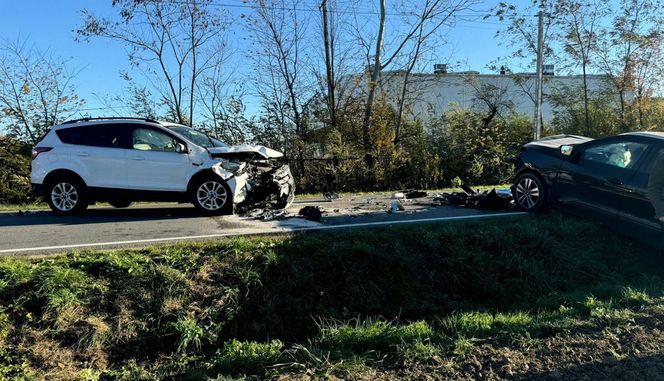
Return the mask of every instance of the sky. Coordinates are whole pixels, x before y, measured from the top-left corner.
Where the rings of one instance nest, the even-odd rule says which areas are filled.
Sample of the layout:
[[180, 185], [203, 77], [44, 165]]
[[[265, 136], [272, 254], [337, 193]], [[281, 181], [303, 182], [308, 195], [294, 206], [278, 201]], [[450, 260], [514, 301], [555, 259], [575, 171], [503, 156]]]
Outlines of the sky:
[[[104, 115], [109, 113], [103, 108], [108, 106], [107, 98], [121, 93], [126, 85], [120, 78], [121, 71], [130, 69], [125, 48], [117, 42], [98, 38], [94, 38], [87, 42], [75, 42], [76, 30], [82, 23], [81, 10], [85, 8], [97, 15], [111, 17], [115, 15], [110, 0], [0, 0], [2, 4], [2, 15], [0, 23], [0, 39], [13, 41], [26, 40], [40, 50], [46, 50], [68, 61], [68, 67], [81, 70], [75, 79], [78, 94], [86, 101], [85, 111], [92, 115]], [[441, 47], [440, 56], [445, 60], [452, 55], [453, 61], [462, 63], [457, 69], [487, 72], [486, 65], [498, 57], [506, 54], [505, 48], [494, 38], [496, 31], [503, 27], [497, 20], [483, 21], [477, 17], [471, 18], [465, 16], [465, 20], [460, 21], [449, 31], [447, 45]], [[241, 50], [243, 47], [241, 42], [247, 33], [242, 26], [244, 20], [241, 15], [250, 11], [243, 0], [221, 0], [216, 4], [224, 5], [229, 12], [236, 30], [234, 37]], [[497, 1], [489, 0], [473, 8], [472, 14], [479, 14], [495, 5]], [[248, 104], [249, 114], [256, 109], [257, 104]], [[243, 76], [256, 75], [248, 70]], [[241, 55], [237, 58], [239, 64], [245, 57]], [[519, 0], [526, 3], [531, 0]]]

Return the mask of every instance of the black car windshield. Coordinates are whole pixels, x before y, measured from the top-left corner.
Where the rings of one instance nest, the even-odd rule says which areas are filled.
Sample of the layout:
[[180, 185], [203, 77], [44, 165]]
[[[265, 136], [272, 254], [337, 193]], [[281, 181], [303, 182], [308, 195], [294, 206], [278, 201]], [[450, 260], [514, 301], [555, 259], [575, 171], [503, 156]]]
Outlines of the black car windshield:
[[201, 132], [195, 130], [191, 128], [182, 126], [175, 126], [169, 128], [196, 144], [205, 148], [218, 147], [227, 147], [228, 145], [217, 139]]

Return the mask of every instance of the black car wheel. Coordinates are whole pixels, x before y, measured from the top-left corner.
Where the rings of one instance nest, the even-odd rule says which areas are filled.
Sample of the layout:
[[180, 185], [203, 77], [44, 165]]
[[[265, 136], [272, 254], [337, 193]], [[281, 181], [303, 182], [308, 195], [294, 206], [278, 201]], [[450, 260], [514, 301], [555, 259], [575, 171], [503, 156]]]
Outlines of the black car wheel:
[[513, 196], [516, 204], [519, 209], [529, 212], [539, 212], [545, 209], [546, 205], [546, 186], [543, 180], [537, 175], [530, 173], [524, 173], [516, 179], [513, 189]]

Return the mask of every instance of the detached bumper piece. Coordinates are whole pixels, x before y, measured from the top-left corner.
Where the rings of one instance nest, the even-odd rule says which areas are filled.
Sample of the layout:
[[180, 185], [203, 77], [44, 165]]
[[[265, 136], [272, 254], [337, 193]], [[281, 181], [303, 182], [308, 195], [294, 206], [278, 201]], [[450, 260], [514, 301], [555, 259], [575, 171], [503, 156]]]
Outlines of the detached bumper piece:
[[439, 204], [454, 205], [486, 210], [498, 210], [510, 208], [513, 199], [510, 190], [496, 190], [495, 188], [490, 191], [477, 192], [464, 185], [461, 187], [463, 192], [444, 193], [434, 196], [433, 201]]
[[246, 188], [247, 194], [244, 201], [236, 205], [236, 211], [242, 213], [252, 210], [263, 209], [279, 210], [287, 208], [294, 201], [295, 187], [295, 182], [288, 165], [284, 165], [269, 170], [257, 173], [247, 179], [247, 183]]

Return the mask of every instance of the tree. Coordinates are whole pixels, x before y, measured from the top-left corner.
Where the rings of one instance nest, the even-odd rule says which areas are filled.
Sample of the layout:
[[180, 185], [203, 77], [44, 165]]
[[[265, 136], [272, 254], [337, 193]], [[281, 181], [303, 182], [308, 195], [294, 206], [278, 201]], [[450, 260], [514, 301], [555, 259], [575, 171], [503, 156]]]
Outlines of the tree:
[[496, 37], [501, 39], [501, 45], [506, 45], [510, 48], [509, 59], [514, 62], [525, 64], [524, 70], [533, 70], [536, 65], [538, 32], [537, 17], [538, 10], [545, 13], [543, 29], [543, 48], [544, 56], [552, 60], [556, 57], [553, 46], [557, 37], [557, 30], [554, 16], [556, 2], [549, 0], [533, 0], [528, 4], [521, 6], [502, 2], [493, 9], [493, 14], [485, 16], [485, 20], [495, 16], [500, 22], [507, 22], [507, 26], [496, 33]]
[[255, 89], [263, 104], [266, 111], [276, 112], [275, 117], [284, 127], [289, 124], [293, 126], [295, 136], [302, 140], [305, 133], [305, 128], [302, 116], [302, 108], [304, 101], [307, 97], [308, 87], [303, 78], [303, 66], [304, 46], [303, 42], [307, 28], [307, 22], [301, 18], [298, 9], [299, 1], [286, 2], [285, 0], [255, 0], [253, 3], [254, 15], [249, 18], [248, 26], [256, 48], [252, 51], [251, 58], [254, 62], [257, 78]]
[[476, 75], [469, 75], [463, 81], [473, 88], [473, 108], [481, 117], [482, 122], [481, 127], [487, 130], [496, 117], [498, 117], [504, 120], [508, 114], [513, 114], [515, 105], [511, 99], [510, 94], [513, 90], [512, 86], [514, 82], [510, 76], [499, 77], [490, 81], [480, 81]]
[[[492, 68], [497, 70], [500, 65], [505, 70], [509, 70], [505, 65], [504, 60], [509, 60], [511, 65], [522, 66], [525, 71], [535, 72], [538, 52], [538, 35], [537, 14], [540, 10], [544, 13], [543, 38], [543, 62], [557, 62], [556, 52], [553, 48], [558, 38], [558, 29], [554, 19], [556, 0], [533, 0], [525, 5], [517, 5], [510, 3], [500, 2], [493, 10], [493, 14], [485, 16], [485, 18], [495, 17], [501, 22], [507, 22], [507, 26], [496, 33], [496, 38], [500, 38], [500, 44], [505, 45], [510, 51], [508, 57], [500, 59], [501, 63], [495, 64]], [[532, 76], [527, 74], [509, 73], [518, 87], [516, 90], [524, 94], [535, 104], [537, 100], [535, 88], [536, 81], [532, 81]], [[543, 120], [539, 121], [543, 126]]]
[[195, 111], [198, 98], [198, 78], [219, 63], [216, 57], [223, 53], [227, 46], [224, 37], [228, 23], [227, 14], [210, 0], [193, 0], [171, 1], [149, 0], [113, 0], [112, 5], [118, 10], [119, 18], [113, 20], [95, 15], [83, 9], [84, 23], [77, 31], [78, 40], [87, 40], [91, 37], [100, 37], [112, 39], [129, 47], [129, 59], [132, 65], [143, 73], [152, 85], [167, 109], [167, 113], [178, 123], [193, 125]]
[[652, 108], [657, 106], [658, 102], [653, 99], [656, 93], [661, 93], [664, 88], [663, 77], [664, 79], [664, 36], [659, 32], [654, 32], [649, 35], [643, 48], [634, 56], [634, 101], [638, 117], [638, 127], [643, 128], [648, 128], [648, 110], [655, 111]]
[[[363, 122], [363, 144], [365, 148], [365, 156], [367, 165], [372, 166], [372, 156], [371, 152], [373, 148], [370, 126], [376, 90], [379, 86], [381, 72], [390, 66], [398, 62], [407, 48], [412, 46], [417, 54], [411, 54], [406, 68], [410, 68], [411, 73], [417, 63], [422, 45], [426, 42], [428, 38], [445, 26], [450, 24], [456, 13], [475, 4], [476, 0], [428, 0], [419, 8], [403, 13], [406, 22], [405, 34], [395, 39], [394, 47], [383, 57], [386, 50], [384, 46], [384, 39], [387, 15], [386, 4], [384, 0], [380, 0], [380, 9], [378, 19], [378, 30], [375, 42], [373, 56], [367, 50], [367, 59], [369, 66], [366, 100]], [[366, 47], [370, 45], [362, 35], [359, 27], [356, 33], [361, 45]], [[403, 107], [401, 107], [401, 115], [403, 112]], [[408, 78], [406, 75], [406, 87]]]
[[[640, 100], [650, 93], [649, 89], [652, 84], [660, 82], [657, 73], [661, 73], [662, 67], [661, 46], [661, 40], [662, 34], [658, 28], [661, 8], [658, 1], [652, 0], [621, 0], [611, 22], [600, 29], [597, 53], [598, 68], [611, 77], [619, 97], [620, 107], [621, 130], [626, 133], [630, 128], [630, 103], [629, 95], [634, 92], [637, 107], [641, 104]], [[642, 125], [642, 113], [639, 108], [638, 126]]]
[[75, 114], [85, 102], [77, 96], [72, 82], [79, 71], [68, 69], [66, 63], [52, 54], [28, 46], [26, 41], [22, 42], [5, 42], [0, 45], [0, 105], [1, 111], [0, 120], [3, 124], [8, 136], [30, 144], [36, 144], [50, 126], [61, 122]]
[[585, 133], [588, 136], [592, 135], [590, 120], [589, 103], [590, 99], [587, 79], [591, 61], [598, 49], [598, 32], [602, 19], [609, 13], [604, 1], [590, 0], [558, 0], [555, 7], [556, 21], [561, 30], [563, 46], [571, 67], [580, 67], [582, 72], [582, 80]]
[[443, 26], [452, 21], [455, 14], [470, 7], [475, 2], [471, 0], [456, 0], [452, 1], [432, 0], [425, 0], [417, 19], [415, 32], [413, 36], [412, 50], [408, 56], [406, 61], [401, 89], [401, 93], [398, 99], [394, 144], [398, 146], [402, 137], [401, 130], [403, 119], [403, 115], [406, 104], [407, 94], [409, 91], [409, 81], [411, 74], [419, 62], [427, 43], [436, 32]]

